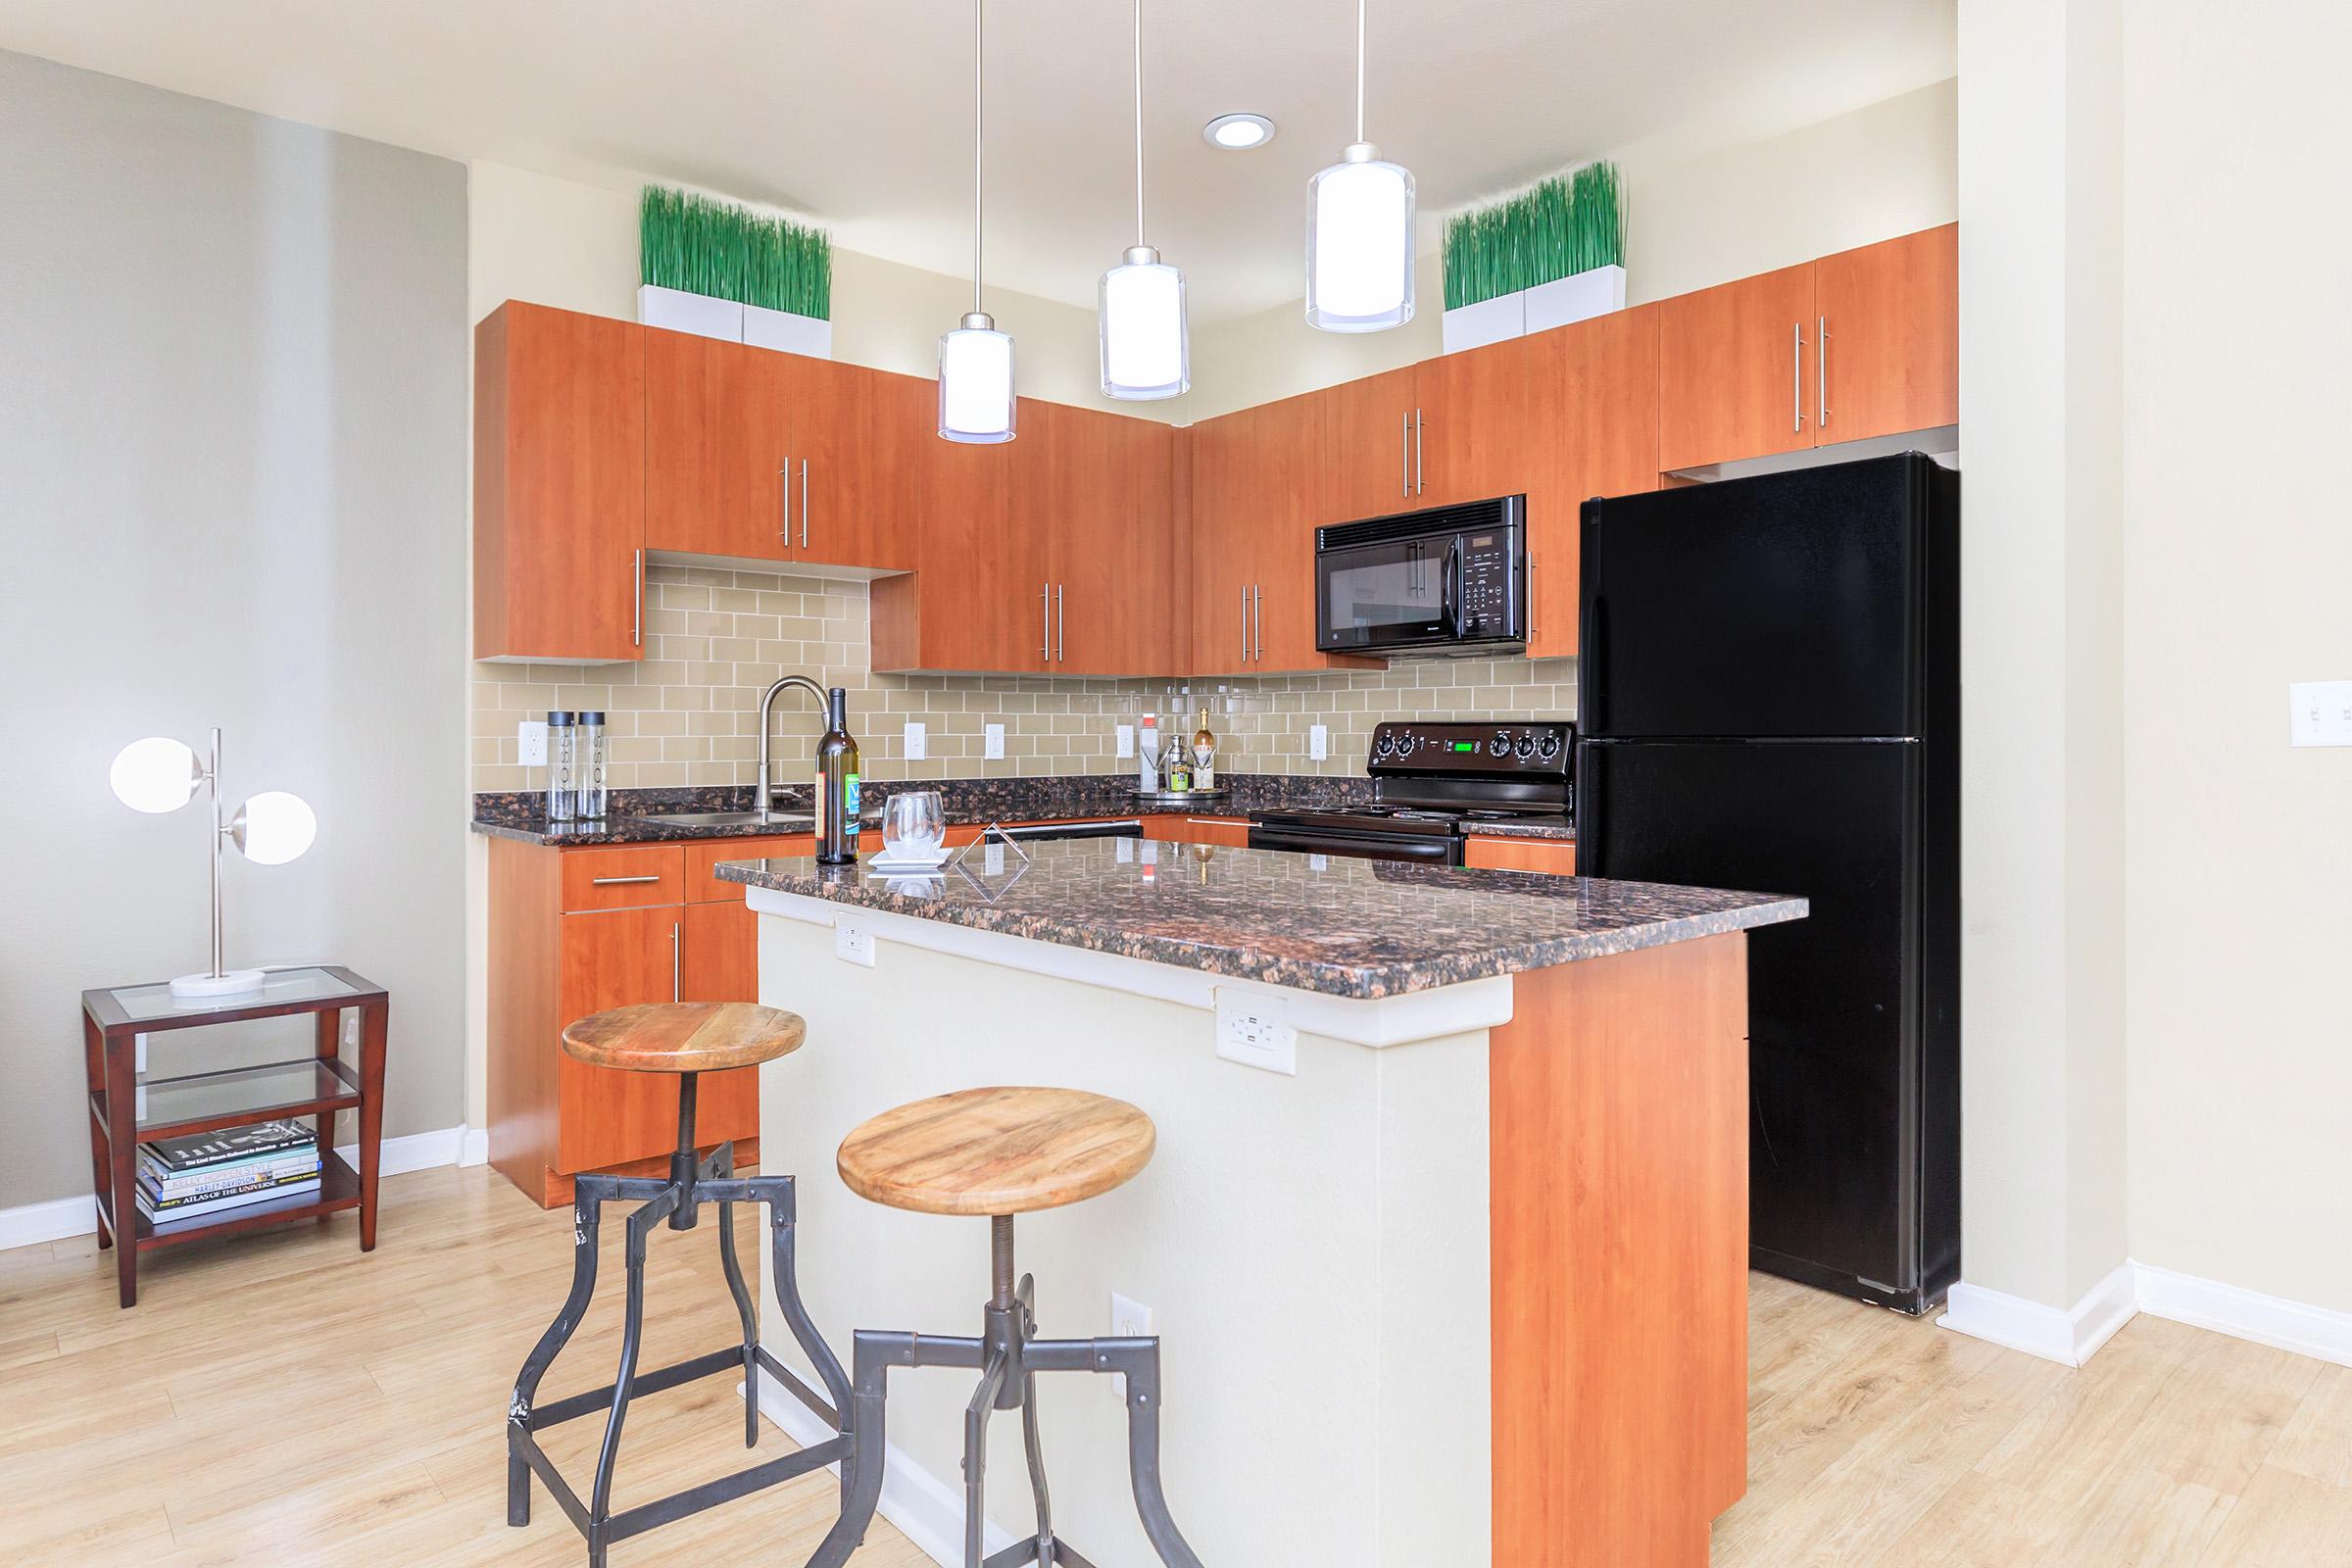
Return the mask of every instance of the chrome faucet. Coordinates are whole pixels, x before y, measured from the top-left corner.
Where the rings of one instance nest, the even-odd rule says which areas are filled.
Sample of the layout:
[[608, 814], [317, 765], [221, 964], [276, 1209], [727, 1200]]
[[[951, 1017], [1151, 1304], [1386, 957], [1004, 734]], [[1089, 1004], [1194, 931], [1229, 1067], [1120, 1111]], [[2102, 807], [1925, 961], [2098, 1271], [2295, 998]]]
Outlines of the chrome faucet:
[[826, 689], [808, 677], [799, 675], [784, 675], [771, 684], [760, 699], [758, 740], [755, 808], [764, 813], [770, 808], [772, 795], [770, 734], [772, 727], [772, 708], [777, 697], [787, 686], [805, 688], [815, 701], [821, 717], [827, 710], [829, 699]]

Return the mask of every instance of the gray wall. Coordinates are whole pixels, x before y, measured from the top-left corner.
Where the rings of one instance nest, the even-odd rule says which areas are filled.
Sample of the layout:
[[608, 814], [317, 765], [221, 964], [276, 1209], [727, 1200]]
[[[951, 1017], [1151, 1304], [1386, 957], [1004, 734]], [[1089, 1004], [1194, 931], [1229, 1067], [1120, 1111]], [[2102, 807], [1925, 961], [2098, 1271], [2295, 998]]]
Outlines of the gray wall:
[[[226, 728], [228, 798], [283, 787], [311, 801], [322, 824], [312, 854], [281, 868], [228, 859], [229, 961], [338, 960], [386, 985], [392, 994], [388, 1136], [455, 1126], [463, 1119], [466, 478], [466, 174], [462, 165], [0, 52], [0, 732], [10, 828], [0, 916], [0, 1209], [88, 1192], [76, 995], [82, 988], [166, 977], [206, 964], [206, 849], [201, 804], [166, 817], [134, 814], [108, 793], [107, 763], [124, 741], [155, 732], [200, 744], [208, 724]], [[158, 1044], [158, 1068], [207, 1049]]]

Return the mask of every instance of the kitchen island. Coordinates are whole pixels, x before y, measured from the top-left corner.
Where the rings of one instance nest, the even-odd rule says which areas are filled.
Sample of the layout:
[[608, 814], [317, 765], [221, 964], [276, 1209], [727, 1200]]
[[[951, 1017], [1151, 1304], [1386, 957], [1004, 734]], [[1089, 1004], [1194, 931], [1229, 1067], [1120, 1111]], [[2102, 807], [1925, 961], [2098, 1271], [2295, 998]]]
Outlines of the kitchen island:
[[[818, 1323], [845, 1355], [857, 1327], [963, 1333], [987, 1288], [987, 1227], [881, 1208], [849, 1196], [830, 1169], [842, 1134], [885, 1107], [961, 1087], [1047, 1083], [1131, 1101], [1158, 1124], [1158, 1154], [1139, 1178], [1102, 1199], [1023, 1222], [1020, 1267], [1037, 1275], [1040, 1330], [1058, 1337], [1111, 1333], [1110, 1293], [1147, 1307], [1163, 1342], [1167, 1494], [1201, 1559], [1231, 1568], [1510, 1563], [1515, 1568], [1678, 1568], [1706, 1562], [1709, 1522], [1745, 1490], [1745, 929], [1803, 916], [1800, 899], [1118, 839], [973, 849], [958, 867], [907, 880], [790, 858], [726, 864], [760, 917], [760, 1000], [808, 1019], [808, 1048], [760, 1069], [765, 1168], [800, 1174], [802, 1282]], [[1056, 1518], [1101, 1568], [1153, 1563], [1128, 1501], [1121, 1405], [1089, 1379], [1043, 1389]], [[966, 1375], [924, 1372], [893, 1379], [888, 1513], [920, 1542], [948, 1545], [959, 1530], [956, 1484]], [[991, 1514], [1002, 1545], [1029, 1523], [1023, 1477], [992, 1466]], [[825, 1430], [778, 1391], [761, 1405], [811, 1438]], [[770, 1350], [799, 1362], [770, 1301]]]

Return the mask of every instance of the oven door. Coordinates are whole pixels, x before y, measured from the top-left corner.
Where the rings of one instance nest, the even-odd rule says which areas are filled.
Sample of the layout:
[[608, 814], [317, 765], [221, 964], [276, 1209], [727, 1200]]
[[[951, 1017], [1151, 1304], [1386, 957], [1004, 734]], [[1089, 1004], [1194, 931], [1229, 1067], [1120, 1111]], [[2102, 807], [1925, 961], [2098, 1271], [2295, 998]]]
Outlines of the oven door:
[[1338, 857], [1445, 865], [1463, 864], [1463, 841], [1458, 835], [1399, 834], [1354, 831], [1337, 832], [1288, 825], [1277, 828], [1253, 822], [1249, 831], [1248, 848]]
[[1450, 643], [1459, 637], [1455, 582], [1460, 564], [1460, 536], [1451, 534], [1431, 534], [1385, 541], [1319, 550], [1316, 560], [1317, 649], [1325, 653], [1352, 653]]

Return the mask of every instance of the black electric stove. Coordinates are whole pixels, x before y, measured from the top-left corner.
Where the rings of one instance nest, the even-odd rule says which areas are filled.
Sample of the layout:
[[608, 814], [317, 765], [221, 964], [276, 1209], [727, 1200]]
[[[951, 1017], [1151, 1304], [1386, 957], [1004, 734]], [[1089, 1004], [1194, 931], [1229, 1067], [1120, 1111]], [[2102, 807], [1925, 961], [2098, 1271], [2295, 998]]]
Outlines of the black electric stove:
[[1477, 722], [1386, 722], [1376, 729], [1366, 769], [1376, 783], [1374, 802], [1334, 808], [1259, 811], [1250, 813], [1250, 847], [1370, 858], [1458, 865], [1464, 863], [1466, 831], [1481, 822], [1521, 821], [1568, 827], [1573, 811], [1574, 725], [1557, 720], [1494, 720]]

